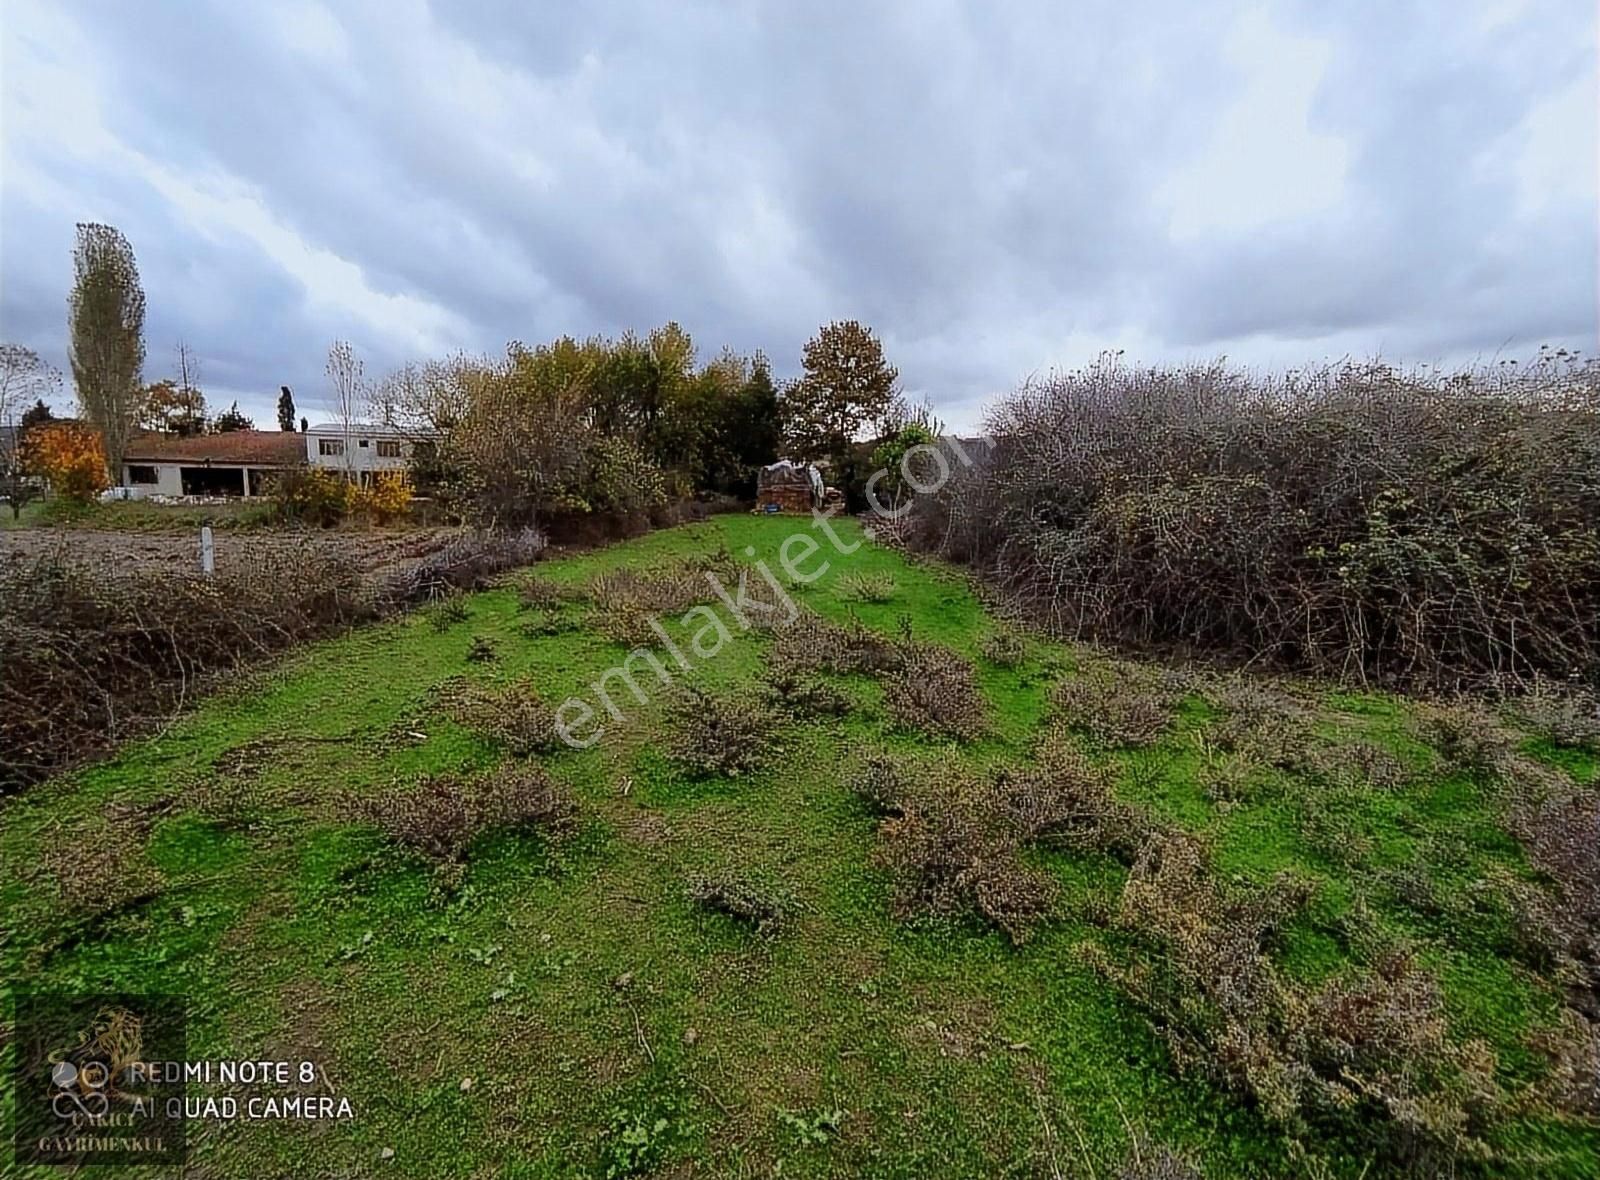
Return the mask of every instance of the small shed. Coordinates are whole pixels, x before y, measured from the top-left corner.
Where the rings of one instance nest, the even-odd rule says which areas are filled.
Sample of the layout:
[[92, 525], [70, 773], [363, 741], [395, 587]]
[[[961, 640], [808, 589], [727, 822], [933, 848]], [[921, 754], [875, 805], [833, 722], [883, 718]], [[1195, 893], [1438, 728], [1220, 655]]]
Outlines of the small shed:
[[820, 472], [811, 464], [781, 460], [762, 468], [758, 475], [757, 494], [757, 512], [791, 512], [808, 514], [823, 502], [824, 488]]

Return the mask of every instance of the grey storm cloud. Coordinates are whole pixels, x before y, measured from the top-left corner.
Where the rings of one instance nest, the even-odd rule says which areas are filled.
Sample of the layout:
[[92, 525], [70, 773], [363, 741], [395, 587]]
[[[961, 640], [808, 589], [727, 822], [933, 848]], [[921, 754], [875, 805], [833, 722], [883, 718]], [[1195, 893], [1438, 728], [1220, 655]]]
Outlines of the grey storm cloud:
[[199, 354], [212, 401], [234, 399], [266, 423], [280, 383], [315, 414], [329, 340], [350, 338], [374, 375], [410, 358], [681, 321], [707, 353], [723, 345], [767, 352], [784, 373], [821, 321], [856, 316], [879, 330], [909, 392], [928, 397], [954, 426], [973, 426], [985, 400], [1033, 371], [1085, 363], [1106, 347], [1149, 361], [1216, 357], [1270, 366], [1380, 351], [1400, 361], [1456, 361], [1530, 352], [1543, 341], [1593, 351], [1596, 342], [1596, 83], [1594, 7], [1584, 0], [1141, 3], [760, 3], [533, 5], [518, 2], [54, 3], [7, 3], [0, 136], [0, 309], [5, 335], [62, 363], [73, 223], [109, 220], [134, 242], [148, 294], [149, 376], [162, 376], [180, 339]]

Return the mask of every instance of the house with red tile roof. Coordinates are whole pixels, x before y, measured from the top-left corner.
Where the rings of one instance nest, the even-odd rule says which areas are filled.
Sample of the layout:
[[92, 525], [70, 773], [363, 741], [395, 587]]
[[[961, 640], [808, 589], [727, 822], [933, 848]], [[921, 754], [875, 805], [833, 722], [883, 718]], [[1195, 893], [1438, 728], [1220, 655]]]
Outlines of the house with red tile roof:
[[186, 437], [150, 432], [137, 435], [129, 441], [123, 460], [121, 484], [159, 495], [220, 495], [249, 497], [262, 494], [268, 474], [307, 462], [307, 436], [294, 432], [243, 430]]

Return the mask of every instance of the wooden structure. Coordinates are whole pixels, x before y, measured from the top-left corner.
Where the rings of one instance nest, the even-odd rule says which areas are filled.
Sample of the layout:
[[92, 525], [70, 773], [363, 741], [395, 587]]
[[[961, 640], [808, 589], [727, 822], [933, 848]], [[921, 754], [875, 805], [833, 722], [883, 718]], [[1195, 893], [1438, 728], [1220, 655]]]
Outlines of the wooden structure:
[[808, 514], [823, 503], [824, 490], [821, 475], [815, 467], [809, 464], [781, 460], [761, 469], [758, 476], [756, 512], [782, 512]]

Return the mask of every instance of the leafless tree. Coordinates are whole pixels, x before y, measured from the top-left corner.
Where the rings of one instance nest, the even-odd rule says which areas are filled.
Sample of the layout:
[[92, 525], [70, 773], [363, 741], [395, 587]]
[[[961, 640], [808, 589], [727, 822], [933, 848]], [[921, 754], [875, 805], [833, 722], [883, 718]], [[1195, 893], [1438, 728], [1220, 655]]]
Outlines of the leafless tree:
[[43, 400], [58, 389], [61, 378], [60, 373], [41, 359], [32, 349], [13, 344], [0, 344], [0, 494], [11, 507], [15, 518], [30, 495], [31, 485], [26, 477], [19, 419], [22, 409], [32, 402]]
[[343, 460], [347, 476], [354, 477], [354, 457], [352, 447], [353, 425], [368, 396], [363, 364], [348, 341], [336, 340], [329, 348], [326, 372], [332, 386], [334, 408], [343, 433]]

